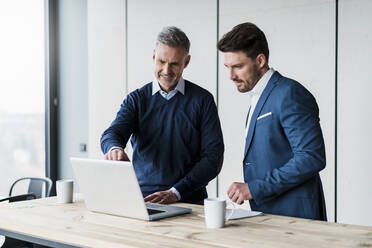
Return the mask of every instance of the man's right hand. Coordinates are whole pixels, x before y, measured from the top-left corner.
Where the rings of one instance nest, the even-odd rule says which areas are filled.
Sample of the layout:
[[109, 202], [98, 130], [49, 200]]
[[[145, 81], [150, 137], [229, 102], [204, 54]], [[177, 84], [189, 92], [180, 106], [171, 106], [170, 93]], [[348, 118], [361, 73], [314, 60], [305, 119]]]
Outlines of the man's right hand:
[[244, 203], [245, 200], [251, 200], [253, 199], [249, 188], [248, 183], [245, 183], [235, 182], [233, 183], [232, 183], [227, 192], [227, 194], [231, 201], [240, 205]]
[[126, 161], [130, 161], [127, 155], [122, 149], [116, 148], [115, 148], [105, 154], [104, 157], [107, 160]]

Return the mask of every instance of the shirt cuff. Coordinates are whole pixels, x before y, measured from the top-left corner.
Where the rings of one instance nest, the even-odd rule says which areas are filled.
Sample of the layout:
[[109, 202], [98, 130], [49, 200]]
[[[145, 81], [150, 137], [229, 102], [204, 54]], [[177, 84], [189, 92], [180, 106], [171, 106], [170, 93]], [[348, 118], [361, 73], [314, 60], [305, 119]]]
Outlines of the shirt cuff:
[[112, 146], [114, 147], [111, 147], [107, 153], [109, 153], [114, 149], [119, 149], [124, 151], [125, 150], [121, 147], [117, 146]]
[[177, 190], [177, 189], [173, 187], [170, 189], [175, 195], [176, 193], [176, 195], [179, 201], [181, 199], [181, 195], [180, 194]]

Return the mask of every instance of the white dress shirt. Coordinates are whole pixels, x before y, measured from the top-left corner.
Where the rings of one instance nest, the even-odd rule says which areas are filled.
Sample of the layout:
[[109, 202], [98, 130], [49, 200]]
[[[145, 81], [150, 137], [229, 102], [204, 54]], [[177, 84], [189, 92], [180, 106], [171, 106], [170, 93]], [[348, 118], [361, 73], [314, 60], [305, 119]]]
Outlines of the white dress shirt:
[[263, 92], [271, 77], [275, 71], [273, 68], [270, 68], [259, 80], [252, 90], [248, 92], [249, 95], [251, 99], [251, 102], [249, 110], [249, 114], [248, 118], [246, 122], [245, 133], [245, 137], [247, 137], [248, 132], [251, 119], [258, 101]]
[[166, 100], [170, 100], [177, 92], [179, 92], [183, 95], [184, 95], [185, 87], [185, 83], [183, 78], [181, 76], [175, 88], [169, 92], [168, 93], [162, 90], [157, 79], [155, 78], [152, 83], [152, 95], [154, 95], [159, 91], [162, 97], [166, 99]]

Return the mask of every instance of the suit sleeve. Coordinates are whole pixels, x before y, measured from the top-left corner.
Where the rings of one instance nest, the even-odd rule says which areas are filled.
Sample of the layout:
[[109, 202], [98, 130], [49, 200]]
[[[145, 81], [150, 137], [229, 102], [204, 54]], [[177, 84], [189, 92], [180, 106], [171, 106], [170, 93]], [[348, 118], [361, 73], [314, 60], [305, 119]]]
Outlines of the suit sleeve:
[[207, 185], [209, 181], [216, 177], [221, 170], [223, 161], [224, 145], [220, 122], [215, 103], [211, 94], [202, 108], [201, 128], [201, 158], [186, 175], [186, 176], [173, 186], [175, 187], [181, 195], [181, 199], [186, 197], [195, 191]]
[[110, 148], [115, 146], [125, 148], [130, 136], [136, 129], [138, 125], [138, 116], [137, 112], [138, 106], [138, 97], [134, 92], [130, 94], [126, 98], [121, 105], [120, 109], [117, 114], [115, 119], [107, 130], [105, 130], [101, 137], [101, 150], [105, 155], [110, 149]]
[[323, 137], [319, 122], [319, 110], [315, 98], [304, 87], [297, 85], [286, 90], [285, 95], [280, 103], [280, 122], [285, 135], [292, 150], [293, 155], [292, 158], [280, 167], [267, 172], [264, 179], [258, 179], [247, 182], [253, 198], [257, 205], [269, 200], [271, 200], [307, 181], [314, 176], [321, 170], [325, 168], [326, 161], [325, 158], [325, 149]]

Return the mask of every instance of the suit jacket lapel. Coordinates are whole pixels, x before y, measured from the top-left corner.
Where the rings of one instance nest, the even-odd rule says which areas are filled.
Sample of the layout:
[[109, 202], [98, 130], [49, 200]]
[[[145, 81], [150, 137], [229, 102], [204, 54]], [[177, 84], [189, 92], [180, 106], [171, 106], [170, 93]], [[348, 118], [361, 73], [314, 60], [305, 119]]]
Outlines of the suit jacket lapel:
[[276, 85], [277, 80], [281, 77], [283, 77], [277, 72], [275, 72], [270, 79], [268, 83], [258, 101], [253, 113], [252, 112], [252, 117], [250, 123], [246, 140], [244, 155], [244, 161], [245, 159], [248, 151], [254, 134], [257, 118], [263, 106], [266, 101], [272, 90]]

